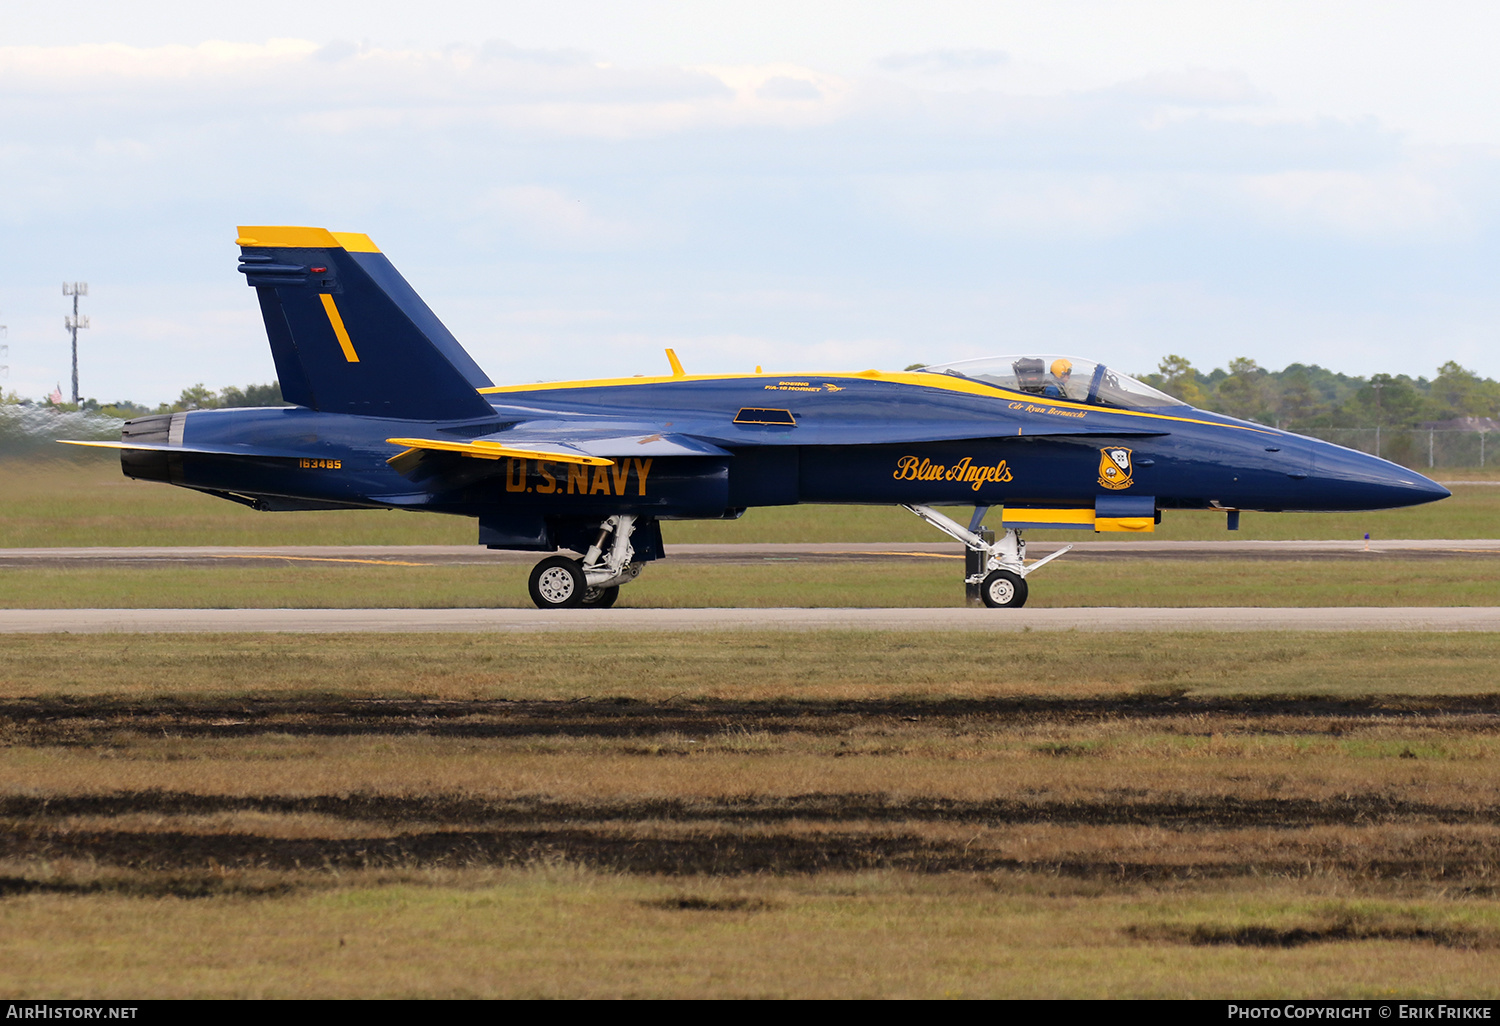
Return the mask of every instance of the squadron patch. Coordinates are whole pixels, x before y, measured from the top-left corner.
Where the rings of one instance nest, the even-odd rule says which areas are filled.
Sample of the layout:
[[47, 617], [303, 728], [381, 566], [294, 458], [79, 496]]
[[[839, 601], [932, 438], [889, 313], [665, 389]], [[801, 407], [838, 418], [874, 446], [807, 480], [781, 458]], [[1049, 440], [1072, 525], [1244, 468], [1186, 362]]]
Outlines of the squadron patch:
[[1131, 448], [1112, 446], [1101, 448], [1098, 485], [1111, 490], [1120, 490], [1132, 486], [1132, 471]]

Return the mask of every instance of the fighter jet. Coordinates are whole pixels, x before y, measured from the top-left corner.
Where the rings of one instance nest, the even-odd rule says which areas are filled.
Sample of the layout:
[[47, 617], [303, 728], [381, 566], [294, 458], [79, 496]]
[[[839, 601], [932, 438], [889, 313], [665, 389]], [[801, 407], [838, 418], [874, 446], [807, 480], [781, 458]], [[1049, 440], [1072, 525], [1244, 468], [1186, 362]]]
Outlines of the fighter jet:
[[[530, 574], [530, 596], [539, 608], [608, 607], [647, 564], [665, 557], [662, 520], [738, 518], [750, 508], [804, 503], [900, 505], [965, 546], [967, 595], [991, 607], [1021, 607], [1028, 597], [1028, 577], [1068, 549], [1028, 562], [1022, 532], [1034, 528], [1150, 533], [1166, 510], [1220, 510], [1235, 531], [1241, 511], [1360, 510], [1405, 506], [1444, 498], [1449, 491], [1408, 468], [1336, 445], [1191, 407], [1105, 364], [1070, 356], [1028, 353], [934, 365], [912, 372], [688, 374], [669, 349], [670, 375], [496, 386], [367, 236], [308, 227], [260, 226], [239, 229], [240, 271], [257, 295], [287, 408], [199, 410], [127, 421], [119, 442], [81, 442], [119, 448], [124, 475], [185, 487], [267, 511], [376, 508], [432, 511], [476, 518], [479, 546], [547, 553]], [[939, 512], [942, 507], [974, 507], [967, 525]]]

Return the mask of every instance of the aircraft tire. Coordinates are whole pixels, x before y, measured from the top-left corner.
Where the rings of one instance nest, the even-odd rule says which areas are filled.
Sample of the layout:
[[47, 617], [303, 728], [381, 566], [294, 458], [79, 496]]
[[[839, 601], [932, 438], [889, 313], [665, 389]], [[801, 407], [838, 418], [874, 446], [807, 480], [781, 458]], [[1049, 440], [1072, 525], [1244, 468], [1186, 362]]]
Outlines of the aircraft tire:
[[993, 608], [1019, 608], [1025, 605], [1028, 595], [1028, 588], [1024, 579], [1017, 574], [1004, 570], [994, 570], [986, 577], [981, 586], [981, 596], [986, 606]]
[[575, 608], [581, 605], [587, 588], [585, 578], [579, 561], [563, 556], [554, 556], [541, 561], [534, 567], [529, 580], [529, 590], [532, 600], [537, 607], [543, 609]]
[[599, 609], [610, 608], [615, 604], [620, 590], [619, 585], [605, 588], [586, 588], [581, 604], [582, 608], [595, 608]]

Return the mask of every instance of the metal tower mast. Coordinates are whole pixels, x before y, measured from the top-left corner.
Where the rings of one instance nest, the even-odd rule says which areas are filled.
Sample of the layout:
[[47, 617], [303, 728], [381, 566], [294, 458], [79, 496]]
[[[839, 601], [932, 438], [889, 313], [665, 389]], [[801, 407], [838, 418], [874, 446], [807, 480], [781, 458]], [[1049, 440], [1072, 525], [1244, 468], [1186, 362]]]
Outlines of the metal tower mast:
[[80, 316], [78, 309], [78, 297], [88, 295], [88, 284], [84, 282], [64, 282], [61, 289], [65, 296], [73, 296], [73, 315], [65, 318], [65, 326], [71, 334], [72, 342], [72, 403], [77, 406], [80, 402], [78, 369], [77, 333], [80, 328], [89, 328], [89, 319], [86, 315]]

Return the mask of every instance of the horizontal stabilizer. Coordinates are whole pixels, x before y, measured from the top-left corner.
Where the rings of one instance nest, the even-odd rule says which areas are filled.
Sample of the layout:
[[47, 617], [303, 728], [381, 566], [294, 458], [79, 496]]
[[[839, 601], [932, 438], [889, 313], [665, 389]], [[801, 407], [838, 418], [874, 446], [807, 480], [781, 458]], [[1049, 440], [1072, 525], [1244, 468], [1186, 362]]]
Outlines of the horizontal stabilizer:
[[159, 452], [269, 458], [314, 458], [312, 454], [302, 451], [277, 449], [245, 443], [222, 443], [212, 446], [200, 446], [119, 441], [57, 440], [63, 444], [136, 451], [155, 451]]

